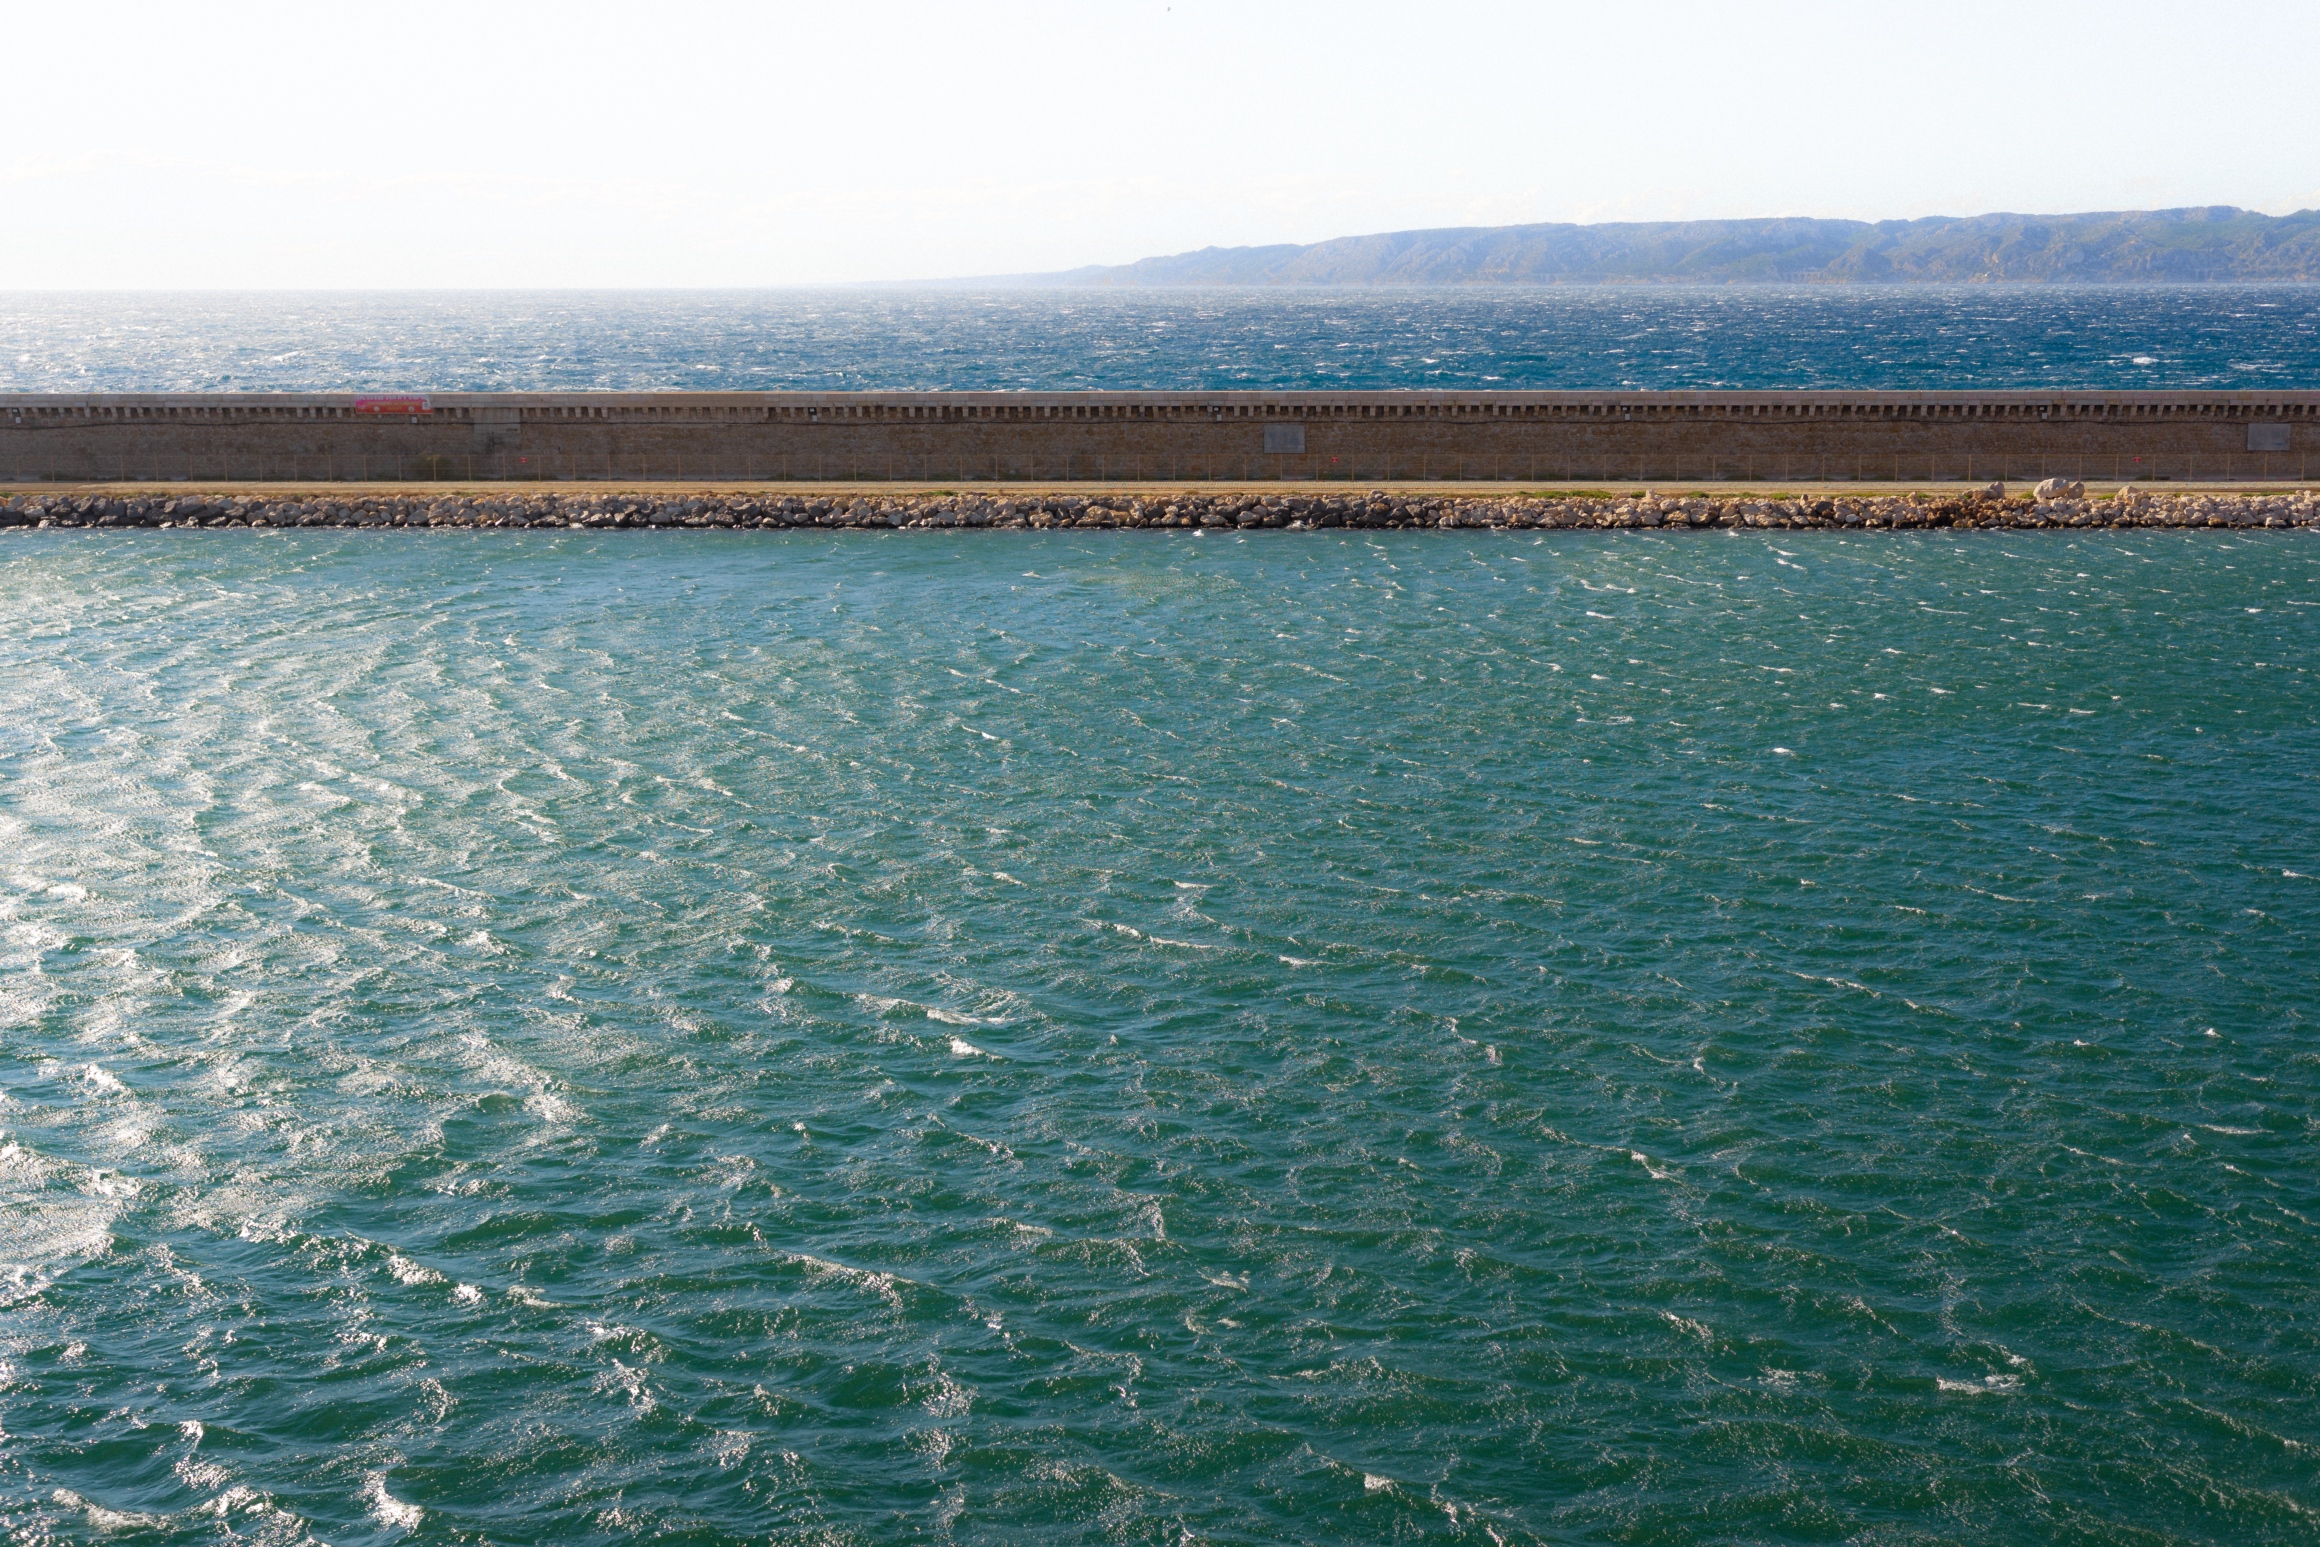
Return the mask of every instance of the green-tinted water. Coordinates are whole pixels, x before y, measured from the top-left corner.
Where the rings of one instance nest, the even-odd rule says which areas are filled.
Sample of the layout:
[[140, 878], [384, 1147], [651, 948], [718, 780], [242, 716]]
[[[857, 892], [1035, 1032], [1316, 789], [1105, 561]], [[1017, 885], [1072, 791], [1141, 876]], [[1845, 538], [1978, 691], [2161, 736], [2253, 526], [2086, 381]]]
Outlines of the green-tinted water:
[[2313, 1541], [2320, 1520], [2320, 1051], [2309, 1026], [2320, 917], [2314, 706], [2320, 550], [2308, 536], [1026, 536], [17, 535], [0, 545], [0, 1261], [0, 1505], [16, 1540], [1132, 1542]]

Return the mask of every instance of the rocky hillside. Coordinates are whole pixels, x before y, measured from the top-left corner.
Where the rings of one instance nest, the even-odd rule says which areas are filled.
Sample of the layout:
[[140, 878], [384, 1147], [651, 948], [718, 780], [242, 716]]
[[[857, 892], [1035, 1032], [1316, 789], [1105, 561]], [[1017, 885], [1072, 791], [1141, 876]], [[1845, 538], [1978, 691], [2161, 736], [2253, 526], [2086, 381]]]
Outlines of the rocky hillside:
[[2320, 281], [2320, 209], [2275, 217], [2227, 206], [2042, 216], [2003, 214], [1877, 222], [1783, 219], [1454, 228], [1347, 237], [1311, 244], [1214, 249], [1023, 278], [1022, 283], [1070, 286], [1187, 286], [1882, 282], [1887, 283]]

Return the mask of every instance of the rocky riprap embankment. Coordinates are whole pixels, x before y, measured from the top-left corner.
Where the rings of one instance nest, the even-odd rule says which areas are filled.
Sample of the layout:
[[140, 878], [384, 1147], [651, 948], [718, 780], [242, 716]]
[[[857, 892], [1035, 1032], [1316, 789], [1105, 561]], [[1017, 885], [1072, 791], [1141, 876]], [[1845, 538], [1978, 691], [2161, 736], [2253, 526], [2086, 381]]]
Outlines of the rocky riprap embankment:
[[1403, 493], [1204, 493], [1010, 496], [955, 493], [813, 496], [789, 493], [412, 495], [331, 496], [259, 493], [152, 496], [35, 493], [0, 501], [0, 530], [35, 527], [764, 528], [1182, 528], [1395, 529], [1802, 528], [2295, 527], [2320, 525], [2320, 491], [2239, 495], [2128, 491], [2111, 497], [2039, 500], [1994, 494], [1767, 498], [1661, 494], [1445, 497]]

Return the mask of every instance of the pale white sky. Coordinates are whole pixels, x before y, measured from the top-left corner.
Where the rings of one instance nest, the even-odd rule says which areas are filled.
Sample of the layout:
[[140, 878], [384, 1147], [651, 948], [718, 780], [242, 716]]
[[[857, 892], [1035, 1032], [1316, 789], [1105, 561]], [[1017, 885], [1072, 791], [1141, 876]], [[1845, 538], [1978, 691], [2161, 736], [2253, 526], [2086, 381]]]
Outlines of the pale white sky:
[[3, 0], [0, 288], [750, 286], [1038, 271], [1184, 250], [1443, 225], [1801, 214], [1858, 218], [2233, 203], [2277, 213], [2320, 204], [2311, 61], [2320, 55], [2320, 5], [1946, 0], [1779, 4], [1121, 0], [1117, 3], [512, 3], [393, 0], [75, 5]]

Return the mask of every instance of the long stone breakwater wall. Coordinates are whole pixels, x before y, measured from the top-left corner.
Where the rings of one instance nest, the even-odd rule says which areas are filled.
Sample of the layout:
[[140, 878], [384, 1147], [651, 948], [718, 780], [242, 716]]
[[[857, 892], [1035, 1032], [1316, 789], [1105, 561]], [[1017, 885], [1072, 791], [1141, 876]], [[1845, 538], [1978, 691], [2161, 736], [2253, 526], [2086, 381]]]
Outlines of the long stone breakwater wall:
[[1338, 481], [1359, 485], [1435, 480], [1586, 484], [1626, 481], [2034, 481], [2054, 476], [2090, 481], [2301, 481], [2320, 472], [2320, 391], [2247, 392], [1003, 393], [0, 395], [0, 481], [471, 481], [485, 479], [603, 482], [1063, 482]]
[[1701, 529], [1759, 528], [1918, 529], [2141, 527], [2320, 528], [2320, 491], [2263, 494], [2161, 493], [2129, 488], [2099, 499], [2066, 489], [2026, 495], [1988, 488], [1957, 497], [1920, 493], [1815, 499], [1656, 493], [1434, 498], [1384, 492], [1101, 493], [1003, 497], [965, 493], [830, 496], [730, 493], [675, 495], [643, 491], [579, 496], [537, 490], [490, 495], [372, 494], [350, 498], [263, 493], [138, 496], [55, 493], [0, 500], [0, 533], [51, 528], [379, 528], [718, 529], [763, 528], [1208, 529]]

